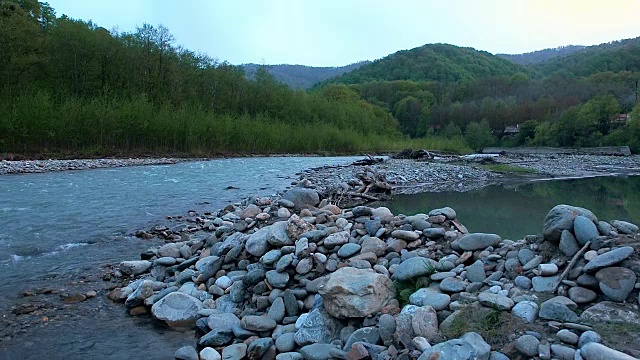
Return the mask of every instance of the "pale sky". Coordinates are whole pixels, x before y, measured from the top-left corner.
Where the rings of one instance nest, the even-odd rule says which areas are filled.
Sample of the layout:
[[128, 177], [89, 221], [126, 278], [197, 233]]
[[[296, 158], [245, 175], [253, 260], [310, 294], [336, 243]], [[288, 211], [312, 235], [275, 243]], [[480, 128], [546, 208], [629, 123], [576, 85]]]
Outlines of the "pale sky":
[[590, 45], [640, 36], [640, 1], [635, 0], [345, 0], [77, 0], [47, 0], [59, 16], [65, 14], [73, 18], [92, 20], [100, 26], [110, 29], [116, 27], [121, 31], [131, 31], [144, 23], [166, 26], [175, 37], [176, 44], [234, 64], [253, 63], [280, 64], [297, 64], [313, 66], [340, 66], [363, 60], [374, 60], [400, 50], [413, 48], [429, 43], [448, 43], [496, 53], [520, 53], [565, 45]]

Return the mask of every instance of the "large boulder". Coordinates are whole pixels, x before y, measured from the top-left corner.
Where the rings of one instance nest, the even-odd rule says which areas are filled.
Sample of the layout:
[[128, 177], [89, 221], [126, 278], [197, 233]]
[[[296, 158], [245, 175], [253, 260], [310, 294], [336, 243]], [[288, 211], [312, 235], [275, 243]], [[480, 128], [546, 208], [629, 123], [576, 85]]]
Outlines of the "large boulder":
[[199, 317], [198, 312], [203, 309], [203, 305], [201, 301], [192, 296], [179, 292], [174, 292], [167, 295], [154, 304], [151, 310], [153, 315], [156, 319], [164, 321], [171, 326], [185, 326], [194, 324]]
[[293, 202], [296, 209], [300, 209], [308, 206], [314, 207], [319, 204], [320, 200], [318, 192], [316, 190], [299, 186], [296, 186], [286, 192], [283, 196], [284, 199]]
[[386, 276], [375, 272], [371, 270], [360, 269], [349, 267], [343, 267], [328, 276], [324, 283], [318, 287], [318, 292], [322, 297], [326, 311], [331, 315], [337, 318], [362, 318], [379, 312], [395, 295], [395, 290], [392, 281]]
[[543, 233], [545, 239], [556, 243], [559, 242], [563, 230], [573, 231], [574, 225], [574, 219], [578, 216], [583, 216], [595, 223], [598, 221], [595, 215], [590, 210], [578, 207], [567, 205], [557, 205], [549, 211], [544, 220]]

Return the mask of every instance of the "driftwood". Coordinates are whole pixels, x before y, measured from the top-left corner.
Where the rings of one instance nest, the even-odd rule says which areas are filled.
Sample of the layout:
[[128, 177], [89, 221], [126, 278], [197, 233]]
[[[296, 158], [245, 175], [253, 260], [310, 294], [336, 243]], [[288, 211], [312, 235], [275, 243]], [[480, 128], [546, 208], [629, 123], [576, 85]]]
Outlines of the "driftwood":
[[376, 170], [371, 168], [370, 166], [366, 166], [363, 172], [356, 174], [356, 177], [362, 182], [362, 186], [356, 190], [356, 193], [366, 194], [371, 192], [376, 193], [381, 193], [385, 194], [390, 193], [392, 189], [391, 185], [387, 183], [386, 177], [386, 173], [381, 173]]
[[367, 158], [355, 161], [351, 164], [357, 166], [372, 165], [383, 162], [385, 160], [382, 158], [376, 158], [371, 155], [367, 155], [366, 154]]
[[558, 287], [567, 276], [577, 261], [582, 255], [589, 247], [591, 245], [591, 241], [587, 241], [587, 243], [575, 254], [570, 262], [560, 276], [554, 285], [552, 292], [555, 292]]

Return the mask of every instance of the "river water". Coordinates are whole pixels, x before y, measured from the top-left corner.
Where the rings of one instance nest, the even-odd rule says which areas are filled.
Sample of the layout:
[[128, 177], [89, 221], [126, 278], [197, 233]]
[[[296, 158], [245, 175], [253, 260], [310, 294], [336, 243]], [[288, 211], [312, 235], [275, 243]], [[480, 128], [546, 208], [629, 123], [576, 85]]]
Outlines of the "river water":
[[[172, 359], [172, 354], [181, 346], [195, 344], [194, 333], [168, 330], [153, 323], [148, 316], [132, 317], [125, 314], [124, 306], [107, 301], [100, 276], [102, 266], [139, 258], [141, 252], [160, 243], [129, 236], [134, 229], [147, 229], [163, 220], [165, 216], [185, 214], [189, 210], [214, 211], [250, 195], [271, 195], [286, 188], [301, 170], [312, 167], [350, 163], [356, 158], [287, 157], [226, 159], [165, 165], [5, 176], [0, 177], [0, 317], [0, 359], [127, 359], [131, 358]], [[498, 185], [467, 193], [431, 193], [397, 197], [385, 204], [395, 213], [413, 214], [444, 206], [456, 208], [462, 222], [473, 232], [492, 232], [514, 239], [541, 232], [542, 220], [550, 208], [559, 203], [588, 207], [602, 220], [620, 219], [640, 223], [640, 177], [622, 177], [540, 182], [513, 185]], [[31, 297], [22, 297], [21, 292], [44, 288], [58, 290], [35, 299], [47, 305], [31, 314], [13, 316], [10, 309]], [[98, 296], [77, 304], [63, 304], [59, 293], [85, 292], [92, 289], [98, 290]]]
[[[11, 318], [10, 309], [23, 299], [21, 292], [49, 288], [68, 293], [80, 292], [101, 286], [96, 280], [103, 265], [138, 259], [141, 252], [157, 244], [130, 236], [132, 230], [149, 228], [169, 215], [183, 215], [189, 210], [216, 211], [249, 195], [270, 195], [282, 190], [297, 178], [296, 173], [307, 168], [328, 165], [347, 164], [358, 158], [344, 157], [281, 157], [277, 158], [242, 158], [180, 163], [179, 164], [0, 176], [0, 312], [4, 320]], [[124, 359], [138, 357], [148, 359], [168, 359], [181, 346], [195, 344], [192, 333], [169, 331], [151, 323], [147, 317], [137, 318], [126, 316], [124, 306], [109, 303], [104, 290], [96, 297], [79, 304], [67, 305], [48, 300], [61, 296], [55, 293], [40, 301], [55, 304], [37, 312], [17, 317], [18, 321], [28, 324], [15, 333], [9, 330], [16, 323], [0, 324], [0, 359], [83, 358]]]
[[601, 177], [578, 179], [530, 182], [488, 186], [478, 190], [461, 193], [457, 192], [425, 193], [413, 195], [398, 195], [391, 201], [378, 204], [389, 207], [394, 214], [402, 213], [408, 215], [427, 212], [432, 209], [448, 206], [456, 210], [459, 220], [472, 232], [485, 232], [498, 234], [505, 238], [517, 240], [527, 235], [541, 234], [544, 217], [552, 207], [558, 204], [568, 204], [591, 209], [600, 221], [622, 220], [640, 223], [640, 176], [628, 177]]

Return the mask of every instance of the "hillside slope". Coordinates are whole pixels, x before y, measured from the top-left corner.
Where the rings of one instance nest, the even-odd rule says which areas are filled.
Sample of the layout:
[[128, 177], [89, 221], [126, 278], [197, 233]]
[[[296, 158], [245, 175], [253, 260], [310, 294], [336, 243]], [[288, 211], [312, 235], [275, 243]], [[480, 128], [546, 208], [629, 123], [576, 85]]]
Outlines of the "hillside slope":
[[399, 80], [457, 82], [473, 80], [491, 76], [512, 75], [518, 72], [526, 72], [525, 68], [508, 60], [500, 58], [487, 52], [445, 44], [428, 44], [421, 47], [400, 51], [360, 67], [329, 82], [351, 84], [364, 83], [372, 81], [392, 81]]

